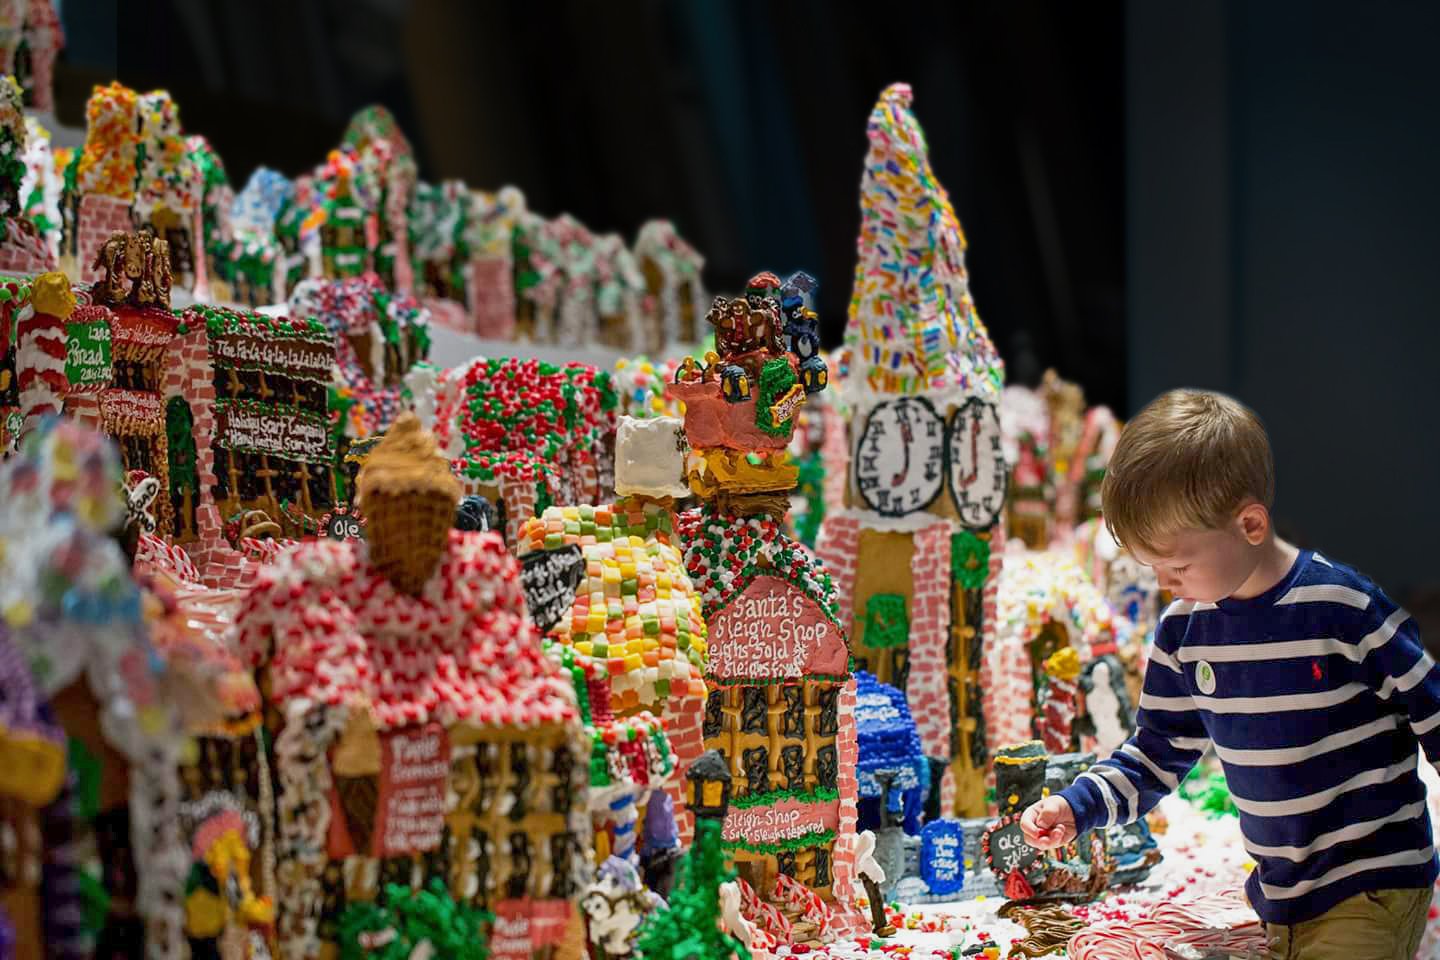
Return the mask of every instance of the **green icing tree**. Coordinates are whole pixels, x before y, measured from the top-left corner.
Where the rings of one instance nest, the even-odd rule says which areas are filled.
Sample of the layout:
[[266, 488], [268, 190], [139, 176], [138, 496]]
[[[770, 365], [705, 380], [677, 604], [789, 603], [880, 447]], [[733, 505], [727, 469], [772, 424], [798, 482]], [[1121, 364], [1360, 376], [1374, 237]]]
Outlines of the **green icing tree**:
[[717, 820], [701, 818], [696, 821], [694, 844], [679, 865], [677, 881], [667, 908], [652, 915], [640, 929], [636, 946], [636, 957], [640, 960], [748, 960], [751, 955], [741, 942], [722, 928], [720, 916], [719, 887], [737, 876], [726, 864], [721, 839], [721, 824]]
[[454, 901], [442, 881], [436, 877], [425, 890], [414, 891], [399, 885], [387, 886], [384, 906], [369, 902], [351, 902], [339, 919], [341, 960], [408, 960], [415, 949], [428, 941], [432, 948], [431, 956], [448, 960], [486, 960], [489, 956], [488, 937], [481, 932], [494, 919], [492, 914]]

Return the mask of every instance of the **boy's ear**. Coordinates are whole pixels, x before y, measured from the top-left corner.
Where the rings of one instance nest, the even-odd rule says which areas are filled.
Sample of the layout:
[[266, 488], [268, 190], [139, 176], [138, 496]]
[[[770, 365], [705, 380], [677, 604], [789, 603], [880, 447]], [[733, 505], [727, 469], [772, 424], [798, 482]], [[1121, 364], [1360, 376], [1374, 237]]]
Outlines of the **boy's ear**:
[[1237, 523], [1244, 539], [1253, 546], [1257, 546], [1265, 541], [1270, 532], [1271, 522], [1267, 508], [1259, 502], [1252, 502], [1241, 509], [1237, 515]]

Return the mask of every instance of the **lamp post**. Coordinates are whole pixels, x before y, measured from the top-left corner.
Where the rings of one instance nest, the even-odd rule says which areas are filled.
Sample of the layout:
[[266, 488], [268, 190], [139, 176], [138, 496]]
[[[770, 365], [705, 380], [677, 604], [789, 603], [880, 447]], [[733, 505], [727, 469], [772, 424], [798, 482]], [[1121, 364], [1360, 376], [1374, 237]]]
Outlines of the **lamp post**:
[[732, 784], [732, 778], [724, 758], [720, 752], [712, 749], [707, 751], [694, 761], [686, 772], [687, 794], [687, 805], [697, 818], [723, 822], [728, 810]]

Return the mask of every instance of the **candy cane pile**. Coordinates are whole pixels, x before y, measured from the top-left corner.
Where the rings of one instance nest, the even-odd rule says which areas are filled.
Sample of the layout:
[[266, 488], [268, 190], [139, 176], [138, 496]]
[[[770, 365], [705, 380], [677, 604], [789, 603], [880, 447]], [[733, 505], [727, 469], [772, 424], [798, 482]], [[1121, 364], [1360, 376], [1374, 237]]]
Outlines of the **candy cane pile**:
[[1188, 900], [1168, 900], [1155, 904], [1140, 919], [1093, 927], [1078, 934], [1068, 943], [1069, 960], [1167, 960], [1166, 949], [1189, 948], [1240, 955], [1264, 951], [1266, 940], [1263, 926], [1250, 907], [1242, 890], [1232, 888], [1224, 892]]

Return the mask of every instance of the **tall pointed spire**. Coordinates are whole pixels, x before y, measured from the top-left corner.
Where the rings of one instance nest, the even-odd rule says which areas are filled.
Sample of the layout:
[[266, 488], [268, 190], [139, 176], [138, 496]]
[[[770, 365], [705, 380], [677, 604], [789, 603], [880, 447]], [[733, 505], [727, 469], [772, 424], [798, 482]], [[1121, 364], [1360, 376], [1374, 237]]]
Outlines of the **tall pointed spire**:
[[844, 391], [854, 398], [868, 393], [926, 395], [934, 397], [996, 396], [1004, 381], [1004, 367], [971, 300], [964, 258], [966, 239], [948, 196], [931, 171], [925, 137], [911, 109], [912, 94], [909, 85], [897, 83], [885, 88], [868, 121], [869, 148], [861, 185], [862, 225], [857, 243], [858, 257], [846, 339], [852, 354]]

